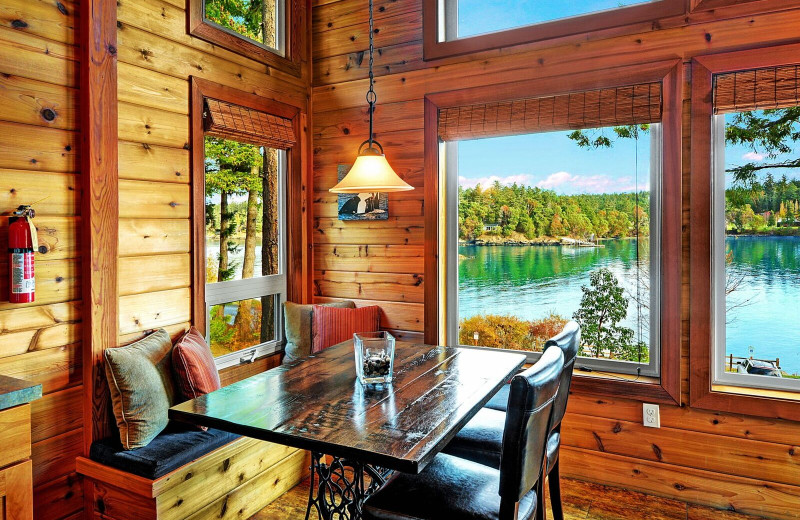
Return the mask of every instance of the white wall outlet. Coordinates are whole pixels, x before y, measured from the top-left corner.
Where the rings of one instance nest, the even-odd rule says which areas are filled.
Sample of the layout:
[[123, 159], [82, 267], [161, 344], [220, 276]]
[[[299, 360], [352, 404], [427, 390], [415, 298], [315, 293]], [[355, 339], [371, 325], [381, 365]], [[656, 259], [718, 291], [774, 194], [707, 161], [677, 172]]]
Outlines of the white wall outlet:
[[643, 403], [643, 425], [646, 427], [660, 428], [660, 416], [659, 405], [651, 404]]

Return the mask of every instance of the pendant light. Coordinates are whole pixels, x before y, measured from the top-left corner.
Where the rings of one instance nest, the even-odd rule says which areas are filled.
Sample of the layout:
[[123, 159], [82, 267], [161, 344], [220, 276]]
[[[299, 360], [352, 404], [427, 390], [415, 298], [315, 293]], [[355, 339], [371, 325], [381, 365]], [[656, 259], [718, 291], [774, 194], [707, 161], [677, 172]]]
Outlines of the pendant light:
[[369, 87], [366, 97], [369, 107], [369, 138], [359, 146], [358, 155], [352, 167], [347, 174], [337, 185], [329, 190], [334, 193], [395, 192], [413, 190], [414, 188], [401, 179], [391, 167], [385, 157], [382, 145], [374, 139], [373, 130], [373, 117], [377, 98], [374, 88], [373, 60], [374, 56], [373, 0], [369, 0]]

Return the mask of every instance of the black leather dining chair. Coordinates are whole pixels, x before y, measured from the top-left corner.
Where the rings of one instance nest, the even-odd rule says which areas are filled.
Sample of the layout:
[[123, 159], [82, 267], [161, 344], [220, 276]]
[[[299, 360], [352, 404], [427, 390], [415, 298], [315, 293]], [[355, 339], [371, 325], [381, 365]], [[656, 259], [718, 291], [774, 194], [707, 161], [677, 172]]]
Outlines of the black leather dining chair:
[[546, 434], [551, 428], [552, 411], [564, 362], [563, 352], [556, 347], [546, 350], [534, 366], [512, 379], [509, 397], [512, 412], [506, 414], [501, 461], [498, 470], [479, 463], [440, 453], [417, 475], [399, 474], [368, 499], [364, 506], [364, 518], [368, 520], [431, 520], [457, 519], [464, 520], [528, 520], [533, 518], [540, 507], [541, 486], [540, 481], [546, 446]]
[[[493, 398], [454, 438], [442, 452], [495, 468], [500, 466], [503, 437], [503, 427], [505, 423], [507, 410], [514, 408], [509, 398], [510, 385], [505, 385]], [[554, 520], [563, 520], [563, 508], [561, 499], [559, 458], [561, 435], [561, 424], [566, 411], [574, 366], [580, 343], [580, 328], [576, 322], [569, 322], [559, 334], [545, 342], [545, 348], [558, 347], [564, 354], [565, 362], [560, 378], [559, 390], [553, 408], [553, 421], [547, 437], [544, 475], [548, 477], [550, 497]], [[544, 518], [542, 507], [537, 517]]]

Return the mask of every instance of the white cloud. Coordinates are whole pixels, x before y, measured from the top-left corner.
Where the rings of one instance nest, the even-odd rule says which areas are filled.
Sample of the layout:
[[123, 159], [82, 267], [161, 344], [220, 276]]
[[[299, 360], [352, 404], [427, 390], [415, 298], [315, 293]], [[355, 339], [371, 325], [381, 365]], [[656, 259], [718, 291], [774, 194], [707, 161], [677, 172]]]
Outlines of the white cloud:
[[490, 176], [474, 178], [469, 178], [461, 176], [459, 178], [459, 185], [466, 188], [473, 188], [479, 184], [484, 188], [491, 186], [496, 180], [502, 185], [510, 185], [515, 183], [519, 185], [530, 185], [533, 179], [529, 174], [516, 174], [518, 175], [500, 176], [492, 175]]
[[742, 159], [749, 161], [759, 162], [764, 160], [765, 156], [765, 155], [760, 153], [751, 151], [746, 153], [742, 156]]
[[[550, 175], [545, 179], [536, 183], [536, 187], [553, 190], [557, 192], [570, 194], [581, 193], [606, 193], [635, 191], [637, 186], [633, 177], [620, 177], [616, 178], [605, 175], [581, 175], [560, 171]], [[638, 190], [649, 190], [649, 181], [646, 179], [639, 182]]]
[[[559, 171], [548, 176], [544, 179], [537, 182], [534, 176], [529, 174], [520, 174], [504, 176], [495, 175], [473, 178], [459, 176], [459, 185], [465, 188], [473, 188], [479, 184], [484, 188], [490, 187], [496, 181], [503, 185], [510, 185], [515, 183], [519, 185], [532, 186], [555, 191], [562, 194], [597, 193], [632, 192], [636, 190], [636, 184], [633, 177], [629, 176], [623, 177], [613, 177], [606, 175], [584, 175], [574, 174], [564, 171]], [[649, 179], [640, 179], [638, 190], [649, 190]]]

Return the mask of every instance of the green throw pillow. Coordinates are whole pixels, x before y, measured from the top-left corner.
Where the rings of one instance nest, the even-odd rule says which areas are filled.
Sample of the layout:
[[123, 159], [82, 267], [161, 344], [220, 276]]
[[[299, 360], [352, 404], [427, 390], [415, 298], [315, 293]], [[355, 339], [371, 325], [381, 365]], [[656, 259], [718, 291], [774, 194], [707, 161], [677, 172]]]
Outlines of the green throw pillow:
[[168, 425], [168, 410], [174, 403], [175, 390], [172, 377], [171, 362], [172, 342], [168, 333], [163, 328], [132, 344], [122, 347], [105, 349], [104, 354], [106, 365], [106, 375], [110, 389], [114, 412], [123, 448], [127, 450], [144, 447]]
[[[312, 323], [313, 305], [298, 304], [290, 302], [284, 302], [284, 316], [286, 341], [284, 363], [289, 363], [301, 358], [311, 355], [312, 339]], [[355, 308], [355, 303], [351, 301], [341, 301], [321, 305], [340, 308]]]

